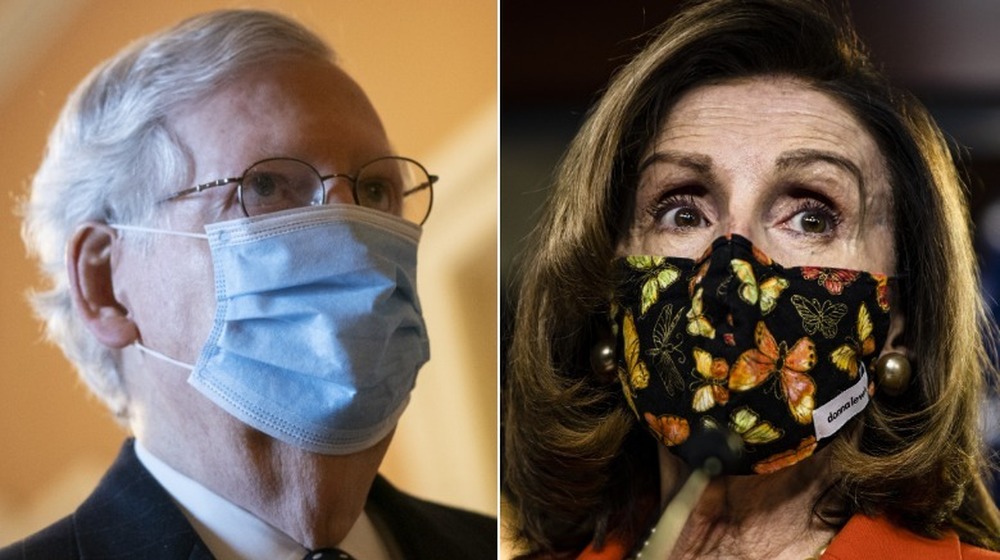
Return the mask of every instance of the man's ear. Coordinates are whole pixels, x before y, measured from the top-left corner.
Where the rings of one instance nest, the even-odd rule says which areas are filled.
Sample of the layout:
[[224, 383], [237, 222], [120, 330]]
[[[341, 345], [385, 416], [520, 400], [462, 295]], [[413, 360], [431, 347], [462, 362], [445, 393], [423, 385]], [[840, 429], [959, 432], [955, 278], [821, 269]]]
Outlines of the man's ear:
[[128, 311], [116, 298], [113, 282], [112, 251], [116, 238], [116, 231], [104, 223], [88, 222], [79, 227], [68, 245], [66, 263], [73, 303], [88, 329], [101, 344], [113, 348], [123, 348], [138, 339], [138, 328], [128, 315]]

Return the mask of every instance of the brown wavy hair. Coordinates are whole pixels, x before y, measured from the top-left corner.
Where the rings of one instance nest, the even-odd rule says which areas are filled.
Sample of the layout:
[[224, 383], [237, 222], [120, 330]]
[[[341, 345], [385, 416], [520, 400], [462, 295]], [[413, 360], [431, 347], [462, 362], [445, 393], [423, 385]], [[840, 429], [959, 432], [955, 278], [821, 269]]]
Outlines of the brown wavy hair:
[[856, 424], [856, 437], [841, 437], [830, 447], [839, 483], [831, 490], [843, 507], [841, 523], [852, 514], [884, 515], [912, 532], [932, 538], [954, 529], [962, 541], [1000, 551], [1000, 516], [983, 483], [989, 467], [977, 423], [985, 376], [991, 371], [983, 340], [992, 333], [981, 298], [965, 191], [941, 132], [917, 99], [892, 87], [873, 65], [846, 18], [822, 4], [805, 0], [711, 0], [689, 6], [658, 31], [642, 52], [618, 72], [562, 159], [547, 206], [520, 263], [516, 285], [517, 304], [502, 404], [504, 427], [503, 489], [510, 532], [527, 553], [571, 558], [590, 542], [602, 542], [610, 532], [632, 539], [643, 529], [659, 484], [655, 442], [637, 423], [617, 385], [594, 375], [588, 357], [607, 314], [614, 278], [610, 263], [631, 216], [639, 162], [677, 99], [696, 86], [755, 76], [790, 76], [830, 96], [847, 108], [876, 140], [889, 166], [897, 267], [905, 276], [898, 296], [906, 316], [905, 344], [913, 355], [913, 379], [906, 393], [894, 399], [878, 393]]

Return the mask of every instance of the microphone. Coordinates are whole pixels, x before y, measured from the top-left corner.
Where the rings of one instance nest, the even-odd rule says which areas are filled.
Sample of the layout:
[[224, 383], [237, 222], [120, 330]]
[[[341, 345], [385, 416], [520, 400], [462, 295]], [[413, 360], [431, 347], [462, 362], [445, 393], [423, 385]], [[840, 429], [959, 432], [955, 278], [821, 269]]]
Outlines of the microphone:
[[685, 462], [693, 468], [703, 470], [712, 477], [730, 472], [743, 454], [743, 441], [735, 432], [723, 427], [712, 427], [696, 430], [689, 439], [677, 449], [678, 453]]
[[711, 479], [729, 471], [742, 454], [742, 439], [729, 429], [701, 429], [696, 432], [678, 449], [678, 453], [693, 470], [677, 493], [664, 510], [643, 546], [636, 555], [635, 559], [665, 560], [673, 549], [682, 529], [694, 507], [700, 499]]

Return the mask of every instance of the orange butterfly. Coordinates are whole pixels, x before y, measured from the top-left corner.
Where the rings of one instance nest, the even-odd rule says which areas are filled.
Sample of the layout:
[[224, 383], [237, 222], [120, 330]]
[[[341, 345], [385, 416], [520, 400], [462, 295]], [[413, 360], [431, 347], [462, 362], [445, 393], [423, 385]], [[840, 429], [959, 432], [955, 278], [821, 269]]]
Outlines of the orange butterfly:
[[890, 301], [890, 293], [888, 285], [888, 276], [881, 274], [872, 274], [872, 277], [877, 281], [876, 290], [876, 297], [879, 307], [884, 311], [889, 311]]
[[816, 390], [815, 383], [807, 373], [816, 363], [817, 359], [814, 342], [807, 337], [802, 337], [789, 349], [784, 341], [778, 344], [763, 321], [757, 323], [755, 331], [755, 341], [757, 348], [745, 351], [737, 359], [730, 372], [729, 389], [736, 391], [745, 391], [758, 386], [773, 374], [778, 372], [782, 393], [792, 415], [799, 424], [808, 424], [812, 419], [812, 413], [815, 407], [814, 397]]
[[658, 438], [664, 445], [669, 447], [678, 445], [686, 441], [690, 434], [690, 428], [686, 419], [672, 415], [666, 415], [655, 416], [649, 412], [645, 412], [644, 417], [650, 428]]
[[840, 370], [848, 373], [851, 379], [856, 379], [858, 372], [858, 362], [864, 356], [872, 354], [875, 350], [875, 341], [872, 333], [873, 327], [867, 307], [862, 303], [859, 309], [856, 325], [857, 340], [851, 340], [835, 349], [830, 356], [832, 363]]
[[692, 408], [698, 412], [704, 412], [717, 404], [723, 405], [729, 401], [729, 392], [726, 386], [726, 380], [729, 374], [729, 364], [722, 358], [713, 358], [708, 352], [696, 347], [693, 350], [696, 372], [704, 379], [705, 383], [696, 390], [692, 400]]
[[802, 277], [807, 280], [817, 280], [819, 284], [827, 289], [830, 294], [837, 295], [841, 294], [843, 288], [854, 282], [861, 274], [856, 271], [815, 267], [802, 267]]
[[765, 459], [753, 465], [754, 472], [761, 474], [767, 474], [775, 472], [785, 467], [793, 465], [811, 456], [815, 451], [817, 444], [815, 436], [811, 436], [802, 440], [796, 449], [779, 453]]
[[710, 264], [709, 262], [704, 262], [698, 269], [696, 273], [689, 282], [689, 295], [693, 297], [695, 291], [695, 287], [700, 285], [703, 279], [706, 274]]

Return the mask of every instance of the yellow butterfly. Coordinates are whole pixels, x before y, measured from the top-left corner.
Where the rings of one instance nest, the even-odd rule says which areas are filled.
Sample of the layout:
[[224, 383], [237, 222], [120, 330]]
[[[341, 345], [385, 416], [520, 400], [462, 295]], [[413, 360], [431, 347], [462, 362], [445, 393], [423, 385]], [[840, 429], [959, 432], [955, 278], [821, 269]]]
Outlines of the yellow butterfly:
[[[747, 407], [741, 407], [732, 413], [728, 422], [729, 428], [741, 438], [746, 444], [757, 445], [771, 442], [784, 435], [782, 430], [765, 421], [760, 421], [759, 416]], [[717, 430], [721, 429], [716, 420], [708, 416], [702, 416], [701, 421], [702, 429], [712, 429]]]
[[692, 299], [692, 304], [686, 315], [688, 322], [686, 330], [691, 336], [702, 336], [714, 340], [716, 332], [708, 317], [703, 314], [703, 288], [699, 287]]
[[698, 412], [704, 412], [717, 404], [723, 405], [729, 401], [729, 391], [727, 385], [727, 381], [729, 373], [729, 364], [722, 358], [714, 358], [706, 351], [696, 347], [693, 350], [696, 371], [704, 379], [705, 383], [695, 391], [692, 401], [692, 408]]
[[856, 325], [857, 340], [852, 339], [835, 349], [830, 356], [831, 361], [839, 369], [849, 374], [851, 379], [855, 379], [858, 374], [858, 363], [860, 358], [872, 354], [875, 350], [875, 341], [872, 335], [873, 327], [867, 307], [862, 303], [859, 309]]
[[768, 443], [777, 439], [783, 435], [783, 431], [775, 427], [767, 421], [760, 421], [759, 416], [748, 407], [742, 407], [731, 413], [729, 427], [735, 432], [748, 444], [761, 444]]
[[680, 270], [667, 262], [665, 258], [660, 256], [629, 256], [625, 259], [632, 268], [643, 272], [644, 280], [642, 290], [640, 315], [644, 315], [652, 305], [656, 303], [660, 292], [674, 283], [680, 277]]
[[634, 391], [631, 387], [624, 368], [619, 366], [617, 370], [619, 380], [622, 387], [625, 398], [630, 409], [638, 416], [640, 415], [634, 401]]
[[808, 334], [812, 335], [819, 331], [828, 339], [835, 337], [838, 328], [838, 323], [848, 310], [847, 305], [842, 303], [834, 304], [827, 299], [821, 303], [816, 298], [808, 299], [797, 294], [790, 298], [803, 323], [803, 327]]
[[639, 340], [633, 317], [630, 311], [626, 310], [622, 323], [623, 327], [622, 333], [623, 335], [625, 359], [627, 369], [629, 384], [631, 388], [636, 390], [645, 389], [648, 385], [650, 375], [647, 367], [644, 362], [640, 359], [639, 344]]
[[777, 277], [771, 277], [758, 284], [750, 263], [740, 259], [733, 259], [730, 266], [740, 281], [738, 292], [742, 300], [751, 305], [755, 305], [759, 302], [762, 313], [766, 315], [773, 311], [782, 292], [789, 286], [789, 282], [785, 279]]

